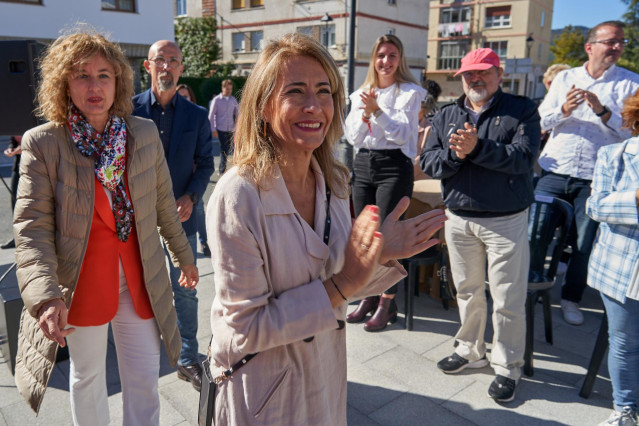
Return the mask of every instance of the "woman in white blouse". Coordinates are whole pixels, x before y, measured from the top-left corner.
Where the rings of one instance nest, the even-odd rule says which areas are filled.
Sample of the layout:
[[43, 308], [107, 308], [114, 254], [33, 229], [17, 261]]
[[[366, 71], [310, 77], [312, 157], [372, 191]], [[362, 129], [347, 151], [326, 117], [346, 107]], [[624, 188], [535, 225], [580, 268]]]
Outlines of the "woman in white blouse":
[[[354, 209], [357, 216], [369, 203], [379, 206], [382, 220], [392, 211], [402, 197], [411, 196], [414, 182], [412, 159], [416, 156], [418, 128], [418, 113], [426, 92], [416, 81], [409, 69], [405, 59], [403, 45], [395, 35], [385, 35], [378, 38], [374, 45], [366, 79], [362, 86], [350, 96], [352, 109], [346, 120], [346, 131], [348, 140], [357, 150], [354, 164], [353, 199]], [[347, 321], [353, 323], [363, 321], [369, 312], [376, 311], [363, 327], [368, 331], [379, 331], [397, 319], [397, 307], [394, 299], [398, 286], [393, 286], [379, 297], [370, 297], [362, 300], [357, 309], [347, 317]]]

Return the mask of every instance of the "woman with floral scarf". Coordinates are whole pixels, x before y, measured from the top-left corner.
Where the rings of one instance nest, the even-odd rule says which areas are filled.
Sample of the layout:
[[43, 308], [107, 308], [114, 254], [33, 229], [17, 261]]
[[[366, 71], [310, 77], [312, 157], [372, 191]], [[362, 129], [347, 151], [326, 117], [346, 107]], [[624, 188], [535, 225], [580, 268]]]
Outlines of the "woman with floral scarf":
[[171, 182], [157, 130], [151, 121], [132, 117], [133, 73], [119, 46], [94, 33], [79, 32], [60, 37], [49, 47], [40, 63], [42, 81], [38, 90], [38, 113], [49, 122], [26, 132], [22, 144], [21, 176], [14, 218], [18, 280], [25, 308], [22, 316], [16, 367], [16, 382], [20, 391], [34, 410], [38, 411], [53, 367], [58, 346], [70, 346], [70, 399], [74, 424], [107, 425], [109, 420], [105, 365], [108, 341], [108, 328], [111, 323], [117, 353], [123, 401], [123, 424], [159, 424], [159, 401], [158, 386], [161, 340], [165, 346], [170, 362], [174, 364], [180, 351], [180, 338], [160, 236], [166, 240], [174, 263], [182, 269], [181, 284], [192, 288], [198, 283], [198, 273], [191, 250], [178, 218]]

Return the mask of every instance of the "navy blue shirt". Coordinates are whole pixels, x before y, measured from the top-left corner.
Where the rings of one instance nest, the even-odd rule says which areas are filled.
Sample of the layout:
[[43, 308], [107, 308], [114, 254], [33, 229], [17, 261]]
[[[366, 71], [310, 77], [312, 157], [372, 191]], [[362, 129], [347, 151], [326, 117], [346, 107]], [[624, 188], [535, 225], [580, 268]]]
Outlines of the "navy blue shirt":
[[164, 150], [165, 157], [168, 157], [173, 120], [175, 110], [176, 98], [179, 95], [176, 93], [170, 102], [163, 109], [159, 102], [155, 97], [151, 90], [151, 119], [156, 125], [158, 129]]

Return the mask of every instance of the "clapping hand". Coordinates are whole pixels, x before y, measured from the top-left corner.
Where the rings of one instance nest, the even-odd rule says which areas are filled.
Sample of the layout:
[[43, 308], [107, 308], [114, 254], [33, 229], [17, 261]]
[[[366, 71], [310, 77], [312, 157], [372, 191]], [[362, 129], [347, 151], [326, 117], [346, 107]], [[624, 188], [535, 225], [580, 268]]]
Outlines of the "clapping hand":
[[379, 257], [382, 251], [383, 241], [382, 234], [378, 231], [380, 223], [379, 210], [378, 206], [368, 205], [360, 214], [354, 222], [345, 250], [345, 255], [344, 266], [341, 272], [334, 277], [342, 292], [347, 297], [356, 293], [363, 287], [367, 285], [379, 261]]
[[439, 209], [433, 210], [410, 219], [403, 220], [399, 220], [400, 216], [405, 212], [409, 205], [410, 201], [409, 197], [403, 197], [392, 212], [387, 216], [380, 229], [384, 237], [384, 244], [380, 259], [380, 263], [384, 264], [390, 260], [408, 258], [429, 248], [439, 243], [439, 239], [431, 237], [444, 226], [444, 223], [447, 219], [443, 210]]

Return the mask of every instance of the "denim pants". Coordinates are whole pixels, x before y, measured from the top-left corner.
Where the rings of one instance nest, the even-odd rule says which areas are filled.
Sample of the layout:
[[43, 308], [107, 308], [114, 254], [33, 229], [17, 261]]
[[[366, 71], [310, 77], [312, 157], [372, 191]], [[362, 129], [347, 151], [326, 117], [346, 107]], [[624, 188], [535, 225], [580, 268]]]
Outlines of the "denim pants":
[[[182, 347], [178, 363], [179, 365], [186, 366], [195, 364], [199, 362], [197, 334], [198, 326], [198, 307], [197, 290], [193, 289], [188, 289], [180, 286], [178, 281], [181, 274], [181, 270], [173, 265], [170, 259], [166, 245], [164, 245], [165, 252], [168, 260], [170, 277], [174, 298], [174, 303], [177, 315], [177, 323], [182, 341]], [[197, 259], [197, 240], [196, 233], [186, 236], [195, 257]]]
[[631, 407], [633, 411], [637, 411], [637, 403], [639, 396], [639, 301], [627, 298], [624, 304], [607, 296], [602, 293], [601, 296], [608, 316], [609, 342], [608, 368], [613, 388], [613, 399], [616, 410], [620, 411], [625, 407]]
[[[537, 184], [535, 191], [535, 195], [545, 195], [555, 197], [567, 201], [574, 207], [574, 218], [568, 241], [572, 246], [572, 252], [565, 278], [565, 283], [562, 289], [562, 298], [576, 303], [580, 302], [585, 289], [589, 259], [599, 223], [590, 218], [585, 211], [586, 202], [591, 193], [591, 181], [544, 171]], [[543, 265], [531, 264], [531, 271], [539, 272], [543, 269]], [[547, 247], [551, 241], [540, 241], [539, 247]], [[533, 256], [533, 259], [537, 258], [542, 263], [543, 256]], [[542, 216], [540, 220], [545, 220]], [[551, 234], [548, 238], [552, 238]]]
[[230, 156], [232, 150], [232, 146], [233, 132], [218, 131], [218, 139], [220, 143], [220, 149], [221, 147], [220, 156], [220, 164], [218, 169], [220, 174], [225, 172], [226, 168], [227, 157]]
[[[376, 204], [380, 210], [380, 218], [382, 222], [388, 214], [394, 209], [403, 196], [412, 197], [414, 175], [412, 161], [402, 153], [400, 149], [388, 150], [372, 150], [362, 149], [357, 153], [354, 163], [353, 202], [354, 210], [356, 217], [368, 204]], [[397, 284], [393, 286], [384, 293], [388, 294], [397, 294]]]
[[[204, 208], [202, 199], [200, 199], [195, 206], [196, 212], [195, 212], [197, 220], [197, 233], [201, 244], [207, 243], [208, 238], [207, 237], [206, 225]], [[194, 251], [194, 256], [196, 253]]]

